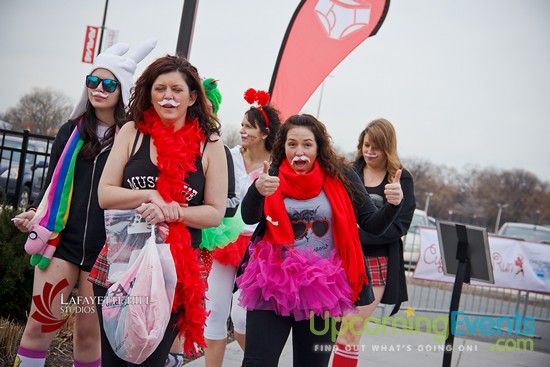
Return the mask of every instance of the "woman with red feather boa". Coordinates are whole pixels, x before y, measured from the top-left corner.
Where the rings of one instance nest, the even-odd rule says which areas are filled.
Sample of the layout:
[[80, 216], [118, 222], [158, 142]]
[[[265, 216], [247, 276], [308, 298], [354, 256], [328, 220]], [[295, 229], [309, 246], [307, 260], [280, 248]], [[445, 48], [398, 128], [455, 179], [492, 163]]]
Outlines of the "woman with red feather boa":
[[[202, 266], [198, 248], [201, 241], [201, 228], [217, 227], [221, 223], [226, 207], [227, 179], [227, 164], [222, 140], [219, 136], [220, 124], [208, 106], [197, 69], [183, 57], [167, 55], [156, 60], [146, 69], [137, 81], [129, 106], [128, 116], [130, 121], [121, 129], [107, 163], [99, 185], [99, 203], [105, 209], [136, 209], [151, 224], [166, 222], [169, 228], [167, 240], [176, 266], [177, 282], [171, 319], [163, 339], [159, 346], [141, 366], [163, 366], [173, 342], [178, 334], [184, 337], [184, 350], [188, 355], [197, 354], [197, 348], [205, 346], [203, 331], [206, 315], [204, 300], [206, 284], [201, 275]], [[108, 267], [106, 245], [98, 258], [91, 274], [95, 296], [103, 296], [109, 286], [105, 278]], [[111, 348], [102, 326], [102, 365], [106, 367], [132, 365], [120, 359]]]

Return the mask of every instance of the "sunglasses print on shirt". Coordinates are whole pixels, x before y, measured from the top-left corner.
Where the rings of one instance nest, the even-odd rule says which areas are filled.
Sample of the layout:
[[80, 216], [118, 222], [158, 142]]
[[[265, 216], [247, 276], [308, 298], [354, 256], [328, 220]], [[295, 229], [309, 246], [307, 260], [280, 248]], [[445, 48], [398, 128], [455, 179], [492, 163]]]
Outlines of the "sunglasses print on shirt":
[[291, 221], [291, 225], [293, 229], [295, 239], [301, 239], [305, 237], [309, 228], [315, 237], [321, 238], [326, 235], [330, 228], [330, 222], [326, 219], [316, 219], [311, 222], [307, 222], [304, 220], [295, 220]]

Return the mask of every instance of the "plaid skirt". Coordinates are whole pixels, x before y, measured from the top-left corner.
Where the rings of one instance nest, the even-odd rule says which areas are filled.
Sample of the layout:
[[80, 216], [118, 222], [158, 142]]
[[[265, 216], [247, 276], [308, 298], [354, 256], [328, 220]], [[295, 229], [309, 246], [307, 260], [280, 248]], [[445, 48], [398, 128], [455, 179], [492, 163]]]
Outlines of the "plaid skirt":
[[366, 264], [370, 272], [371, 276], [371, 286], [385, 286], [387, 278], [387, 267], [388, 257], [382, 256], [366, 256]]

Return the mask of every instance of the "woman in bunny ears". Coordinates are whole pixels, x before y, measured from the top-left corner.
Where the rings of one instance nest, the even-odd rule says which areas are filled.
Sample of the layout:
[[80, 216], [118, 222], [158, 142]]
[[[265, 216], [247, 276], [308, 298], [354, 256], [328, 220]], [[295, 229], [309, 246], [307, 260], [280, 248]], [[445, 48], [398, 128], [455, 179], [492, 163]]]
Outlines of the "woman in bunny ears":
[[[103, 212], [98, 203], [98, 183], [117, 133], [123, 122], [137, 65], [156, 45], [156, 39], [146, 39], [134, 53], [126, 57], [129, 46], [120, 42], [98, 55], [90, 74], [86, 76], [84, 91], [68, 122], [61, 127], [53, 144], [46, 185], [30, 209], [14, 218], [14, 223], [23, 232], [30, 232], [25, 248], [31, 255], [31, 263], [35, 268], [32, 305], [29, 318], [22, 337], [15, 363], [18, 367], [37, 367], [44, 366], [48, 348], [67, 315], [63, 315], [61, 302], [67, 302], [73, 288], [78, 283], [79, 300], [87, 300], [86, 305], [94, 307], [92, 286], [87, 280], [90, 271], [105, 241]], [[100, 333], [98, 320], [96, 312], [78, 312], [75, 319], [74, 334], [74, 367], [100, 367]]]
[[[227, 319], [231, 316], [235, 336], [243, 351], [245, 346], [246, 318], [246, 311], [237, 303], [238, 292], [233, 295], [234, 282], [237, 268], [246, 250], [248, 243], [256, 225], [248, 224], [236, 240], [225, 247], [214, 249], [214, 259], [211, 272], [208, 278], [208, 286], [206, 308], [210, 312], [206, 322], [205, 335], [207, 346], [205, 350], [205, 361], [206, 367], [222, 367], [227, 337]], [[261, 173], [264, 161], [270, 161], [271, 150], [278, 130], [281, 124], [279, 113], [269, 102], [270, 97], [267, 92], [250, 88], [244, 94], [245, 101], [252, 105], [245, 113], [241, 125], [241, 143], [230, 150], [234, 165], [236, 202], [240, 203], [248, 188]], [[237, 216], [242, 216], [239, 209]]]

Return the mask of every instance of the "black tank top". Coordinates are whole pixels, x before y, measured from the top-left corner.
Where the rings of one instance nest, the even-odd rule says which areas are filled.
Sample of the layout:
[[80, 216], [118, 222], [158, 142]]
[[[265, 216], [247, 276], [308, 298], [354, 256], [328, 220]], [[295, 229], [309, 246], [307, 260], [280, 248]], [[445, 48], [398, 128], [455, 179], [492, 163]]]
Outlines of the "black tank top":
[[[156, 180], [158, 179], [159, 171], [158, 167], [151, 161], [150, 154], [150, 135], [144, 135], [141, 145], [136, 152], [135, 149], [140, 135], [137, 131], [130, 158], [124, 168], [122, 187], [132, 189], [156, 189]], [[195, 164], [197, 170], [194, 172], [189, 172], [182, 188], [182, 193], [185, 192], [189, 206], [203, 205], [204, 196], [205, 178], [202, 165], [202, 154], [197, 157]], [[192, 243], [193, 247], [198, 248], [201, 242], [203, 232], [199, 229], [188, 227], [192, 238]], [[205, 141], [204, 147], [207, 146]]]

